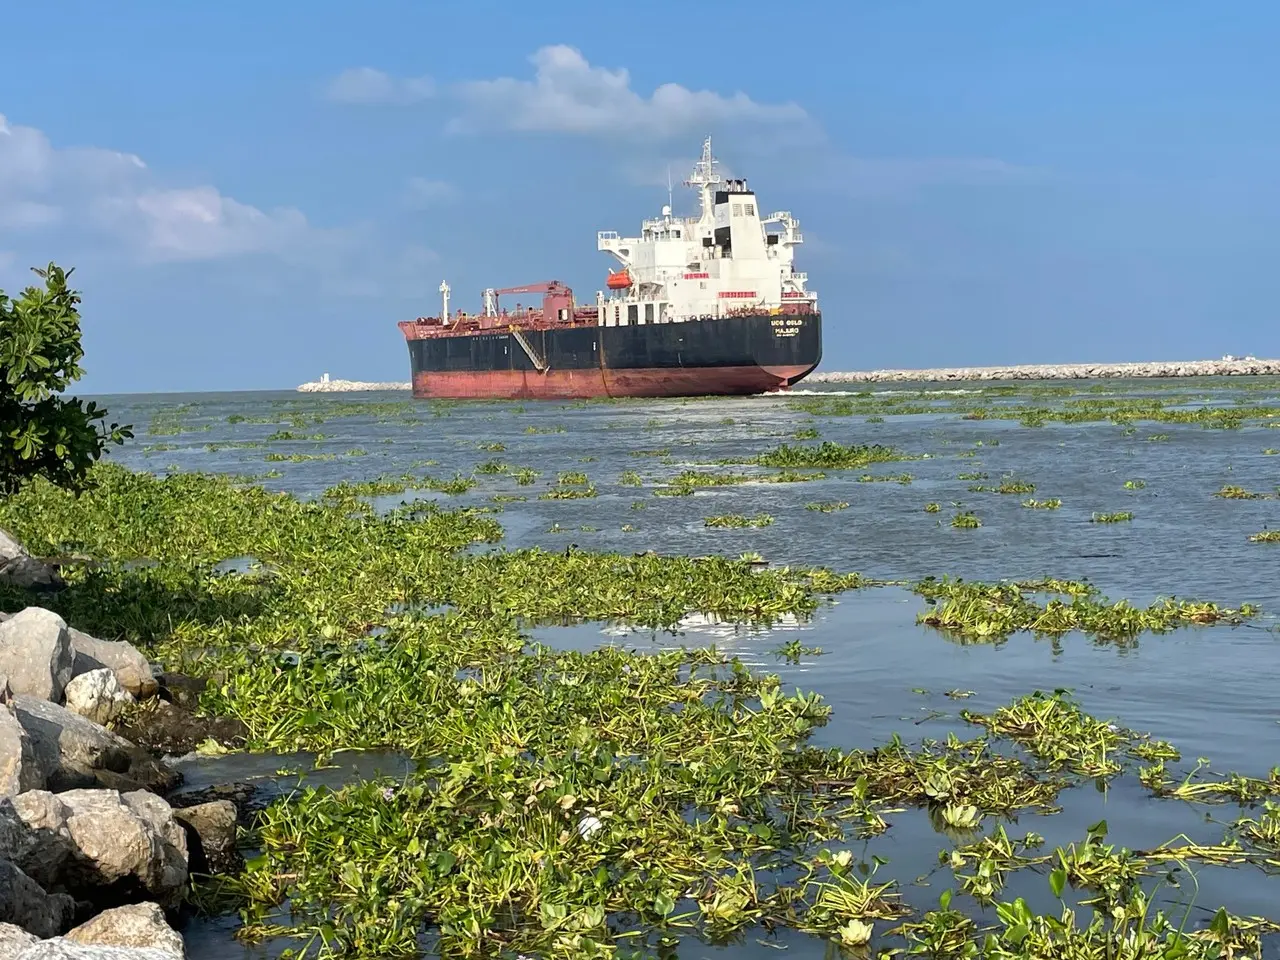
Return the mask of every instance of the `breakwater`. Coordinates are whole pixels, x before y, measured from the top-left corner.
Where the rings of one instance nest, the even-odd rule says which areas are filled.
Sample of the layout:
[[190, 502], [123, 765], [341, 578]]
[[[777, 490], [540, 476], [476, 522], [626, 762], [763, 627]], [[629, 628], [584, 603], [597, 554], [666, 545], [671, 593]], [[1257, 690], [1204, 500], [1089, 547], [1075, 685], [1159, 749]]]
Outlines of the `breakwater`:
[[397, 391], [411, 391], [411, 384], [407, 382], [369, 382], [346, 380], [333, 380], [327, 378], [301, 384], [296, 388], [298, 392], [309, 393], [340, 392]]
[[1280, 360], [1247, 357], [1216, 360], [1111, 363], [1088, 363], [921, 369], [892, 369], [857, 372], [818, 372], [807, 377], [807, 383], [890, 382], [920, 382], [1137, 378], [1166, 378], [1208, 376], [1251, 376], [1280, 374]]

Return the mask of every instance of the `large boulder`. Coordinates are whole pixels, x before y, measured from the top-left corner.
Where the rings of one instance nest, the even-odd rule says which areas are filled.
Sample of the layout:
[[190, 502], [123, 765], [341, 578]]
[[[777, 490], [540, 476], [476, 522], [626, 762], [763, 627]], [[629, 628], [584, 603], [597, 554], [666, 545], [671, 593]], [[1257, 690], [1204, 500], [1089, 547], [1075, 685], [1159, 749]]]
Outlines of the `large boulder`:
[[116, 718], [135, 698], [124, 689], [111, 669], [104, 667], [76, 675], [66, 686], [64, 696], [67, 709], [103, 726]]
[[74, 790], [58, 794], [34, 790], [0, 801], [0, 856], [10, 861], [49, 892], [65, 892], [99, 905], [114, 906], [144, 897], [170, 907], [179, 901], [188, 877], [186, 834], [165, 800], [144, 790], [120, 794], [113, 790]]
[[55, 590], [66, 586], [55, 566], [32, 557], [21, 544], [4, 531], [0, 529], [0, 581], [25, 589], [46, 590]]
[[77, 906], [74, 898], [65, 894], [48, 894], [38, 883], [9, 861], [0, 858], [0, 922], [16, 925], [39, 938], [53, 937], [63, 932], [73, 923]]
[[142, 949], [159, 952], [167, 957], [182, 960], [185, 955], [185, 945], [181, 936], [168, 925], [163, 911], [156, 903], [142, 903], [108, 910], [70, 931], [64, 938], [68, 942], [88, 946]]
[[14, 697], [13, 706], [17, 718], [30, 740], [35, 761], [44, 773], [47, 789], [57, 791], [98, 786], [124, 790], [145, 789], [166, 791], [179, 784], [181, 777], [142, 749], [84, 717], [58, 705], [30, 697]]
[[12, 924], [0, 922], [0, 960], [18, 960], [26, 949], [39, 943], [39, 938]]
[[112, 641], [99, 639], [73, 628], [69, 632], [74, 655], [73, 676], [104, 668], [110, 669], [122, 687], [134, 697], [143, 698], [154, 696], [158, 691], [159, 686], [149, 661], [140, 651], [126, 641]]
[[16, 794], [22, 791], [43, 788], [45, 784], [45, 775], [35, 756], [33, 744], [8, 703], [0, 702], [0, 797]]
[[9, 688], [14, 694], [30, 696], [53, 702], [61, 702], [66, 684], [72, 679], [75, 654], [66, 622], [55, 613], [38, 607], [28, 607], [0, 623], [0, 674], [7, 675]]
[[236, 846], [238, 811], [232, 800], [222, 799], [174, 809], [174, 817], [188, 829], [187, 840], [190, 872], [204, 874], [237, 874], [244, 864]]

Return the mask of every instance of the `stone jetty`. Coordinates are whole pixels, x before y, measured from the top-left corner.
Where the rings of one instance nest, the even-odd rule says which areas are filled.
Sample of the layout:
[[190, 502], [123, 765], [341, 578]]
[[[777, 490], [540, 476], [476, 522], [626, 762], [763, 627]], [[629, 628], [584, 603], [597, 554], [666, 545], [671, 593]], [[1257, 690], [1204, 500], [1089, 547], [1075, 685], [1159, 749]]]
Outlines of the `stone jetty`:
[[1113, 363], [1087, 363], [922, 369], [892, 369], [856, 372], [823, 371], [809, 376], [805, 383], [947, 382], [966, 381], [1042, 380], [1129, 378], [1172, 378], [1206, 376], [1241, 376], [1280, 375], [1280, 360], [1268, 359], [1225, 357], [1219, 360]]
[[337, 379], [329, 379], [326, 374], [321, 380], [304, 383], [297, 386], [297, 391], [307, 393], [344, 392], [401, 391], [410, 391], [412, 385], [408, 382], [367, 382]]
[[[0, 612], [0, 959], [7, 960], [185, 960], [184, 938], [169, 923], [179, 918], [190, 874], [238, 869], [238, 808], [228, 798], [185, 803], [172, 793], [183, 778], [161, 758], [105, 726], [134, 711], [150, 716], [185, 715], [145, 655], [126, 641], [99, 639], [70, 626], [57, 612], [32, 605], [14, 613]], [[52, 594], [67, 587], [55, 566], [28, 553], [19, 542], [0, 530], [0, 585]]]

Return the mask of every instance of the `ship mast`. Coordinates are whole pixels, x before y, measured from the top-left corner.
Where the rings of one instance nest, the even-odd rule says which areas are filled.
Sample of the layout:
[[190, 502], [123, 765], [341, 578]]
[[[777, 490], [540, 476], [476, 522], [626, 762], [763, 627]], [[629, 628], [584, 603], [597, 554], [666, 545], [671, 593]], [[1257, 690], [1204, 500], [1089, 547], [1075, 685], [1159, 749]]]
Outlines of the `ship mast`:
[[447, 324], [449, 317], [449, 302], [450, 288], [447, 281], [442, 281], [438, 289], [442, 296], [442, 313], [441, 315], [442, 323]]
[[706, 219], [711, 215], [712, 207], [712, 186], [721, 182], [721, 178], [715, 171], [715, 166], [719, 163], [712, 155], [711, 137], [709, 135], [704, 141], [701, 157], [695, 165], [693, 173], [685, 182], [685, 186], [699, 188], [699, 195], [702, 219]]

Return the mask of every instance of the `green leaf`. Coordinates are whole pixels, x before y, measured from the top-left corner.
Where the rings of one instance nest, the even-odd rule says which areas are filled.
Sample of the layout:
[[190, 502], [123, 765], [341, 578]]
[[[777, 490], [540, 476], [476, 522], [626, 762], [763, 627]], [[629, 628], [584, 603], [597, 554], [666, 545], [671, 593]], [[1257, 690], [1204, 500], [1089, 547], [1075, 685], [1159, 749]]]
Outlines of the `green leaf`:
[[1049, 885], [1055, 897], [1061, 899], [1066, 884], [1067, 876], [1066, 869], [1059, 868], [1052, 871], [1049, 875]]

